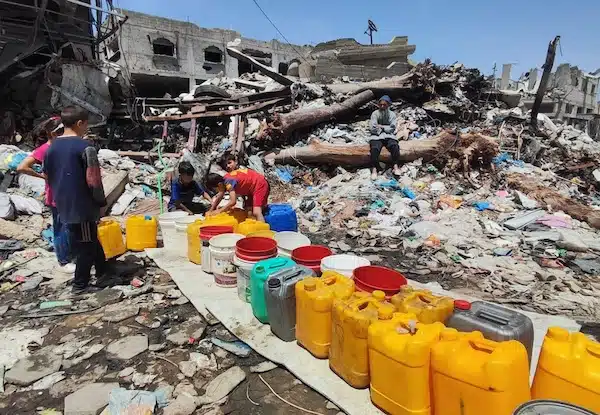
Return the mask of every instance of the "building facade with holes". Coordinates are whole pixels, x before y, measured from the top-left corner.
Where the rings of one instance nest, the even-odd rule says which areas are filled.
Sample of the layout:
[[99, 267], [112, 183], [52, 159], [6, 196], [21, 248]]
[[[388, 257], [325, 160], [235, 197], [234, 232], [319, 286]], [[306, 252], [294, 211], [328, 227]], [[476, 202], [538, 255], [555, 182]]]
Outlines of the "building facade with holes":
[[299, 54], [306, 56], [311, 52], [311, 47], [293, 46], [275, 40], [263, 41], [245, 38], [237, 31], [221, 29], [210, 29], [202, 28], [193, 23], [169, 19], [126, 10], [119, 11], [128, 17], [120, 31], [106, 41], [104, 49], [105, 58], [119, 64], [127, 70], [139, 96], [161, 97], [167, 92], [173, 96], [190, 91], [194, 86], [221, 73], [229, 77], [237, 77], [243, 73], [255, 71], [251, 65], [229, 56], [226, 51], [227, 43], [241, 38], [241, 44], [235, 48], [286, 75], [290, 66], [296, 67], [301, 58]]

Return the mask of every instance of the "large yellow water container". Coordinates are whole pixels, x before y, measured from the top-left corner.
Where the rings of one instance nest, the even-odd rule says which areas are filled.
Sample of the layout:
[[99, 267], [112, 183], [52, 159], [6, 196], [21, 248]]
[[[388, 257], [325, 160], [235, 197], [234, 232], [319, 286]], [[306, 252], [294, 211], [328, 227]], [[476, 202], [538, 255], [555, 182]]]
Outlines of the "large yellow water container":
[[439, 341], [440, 334], [445, 327], [442, 323], [438, 322], [427, 324], [417, 322], [417, 315], [410, 313], [394, 313], [390, 319], [374, 322], [368, 329], [369, 362], [370, 376], [370, 392], [373, 403], [387, 413], [394, 415], [411, 415], [416, 414], [423, 415], [431, 413], [431, 394], [430, 355], [431, 347]]
[[236, 233], [241, 234], [246, 236], [252, 233], [262, 231], [270, 231], [270, 225], [264, 222], [249, 218], [242, 222], [238, 225]]
[[254, 232], [248, 234], [247, 236], [250, 237], [264, 237], [272, 239], [274, 239], [276, 232], [271, 230], [264, 230], [260, 231]]
[[128, 217], [126, 221], [126, 238], [127, 248], [134, 251], [142, 251], [147, 248], [157, 248], [157, 221], [155, 217], [137, 215]]
[[326, 271], [320, 278], [310, 277], [298, 282], [295, 287], [296, 299], [296, 336], [297, 342], [317, 358], [328, 358], [332, 334], [332, 308], [334, 299], [346, 300], [351, 297], [355, 289], [354, 282], [341, 274], [331, 271]]
[[443, 329], [439, 342], [432, 347], [431, 358], [434, 415], [511, 415], [518, 406], [530, 400], [528, 355], [524, 345], [516, 340], [497, 342], [485, 339], [479, 331], [461, 335], [454, 329]]
[[104, 251], [106, 259], [109, 259], [121, 255], [127, 251], [126, 247], [124, 243], [120, 225], [118, 222], [111, 220], [100, 221], [97, 228], [98, 234], [98, 238]]
[[329, 365], [332, 370], [354, 388], [365, 388], [369, 386], [370, 379], [369, 374], [368, 347], [368, 329], [371, 324], [381, 319], [388, 320], [396, 309], [391, 303], [385, 301], [385, 292], [376, 290], [372, 294], [364, 293], [356, 293], [350, 298], [346, 300], [334, 300], [332, 311], [332, 337], [329, 355]]
[[[238, 224], [243, 222], [247, 219], [248, 215], [246, 210], [238, 208], [235, 208], [230, 211], [223, 214], [230, 216], [234, 218]], [[235, 228], [233, 232], [237, 232]]]
[[207, 226], [233, 226], [235, 231], [237, 227], [238, 223], [232, 214], [222, 213], [212, 216], [208, 216], [203, 220], [199, 220], [189, 225], [187, 229], [188, 247], [188, 259], [195, 264], [201, 264], [201, 248], [202, 246], [200, 238], [200, 228]]
[[600, 413], [600, 343], [589, 339], [581, 332], [570, 333], [565, 329], [551, 326], [548, 330], [543, 343], [531, 391], [533, 399], [546, 399], [559, 400], [583, 407], [594, 412]]
[[405, 285], [401, 289], [399, 293], [393, 296], [390, 301], [400, 313], [414, 313], [420, 322], [428, 324], [436, 322], [440, 322], [444, 323], [452, 314], [454, 310], [454, 300], [449, 297], [438, 296], [434, 295], [428, 290], [416, 290], [409, 286]]

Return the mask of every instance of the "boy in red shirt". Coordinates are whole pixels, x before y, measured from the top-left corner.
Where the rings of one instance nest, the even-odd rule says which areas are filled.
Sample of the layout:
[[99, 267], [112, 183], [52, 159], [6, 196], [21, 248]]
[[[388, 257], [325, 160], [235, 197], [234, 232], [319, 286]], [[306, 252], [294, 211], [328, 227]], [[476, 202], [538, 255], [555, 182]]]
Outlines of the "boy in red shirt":
[[64, 128], [60, 116], [55, 116], [39, 124], [34, 131], [36, 135], [47, 140], [45, 143], [38, 147], [27, 157], [21, 162], [17, 169], [18, 173], [41, 178], [46, 179], [45, 190], [45, 205], [51, 208], [53, 221], [54, 249], [62, 272], [72, 275], [75, 271], [75, 265], [70, 262], [72, 257], [71, 250], [70, 237], [67, 225], [60, 220], [52, 192], [45, 175], [37, 172], [32, 168], [36, 164], [43, 164], [46, 153], [52, 143], [52, 141], [62, 134]]
[[[211, 207], [209, 214], [216, 214], [230, 210], [235, 207], [238, 195], [244, 197], [244, 208], [249, 211], [255, 216], [257, 220], [265, 221], [263, 213], [267, 206], [270, 190], [269, 185], [265, 177], [256, 171], [246, 168], [238, 168], [229, 172], [223, 177], [214, 173], [209, 174], [207, 180], [207, 184], [210, 189], [214, 189], [218, 193]], [[216, 208], [223, 198], [226, 191], [229, 192], [230, 200], [223, 208]]]

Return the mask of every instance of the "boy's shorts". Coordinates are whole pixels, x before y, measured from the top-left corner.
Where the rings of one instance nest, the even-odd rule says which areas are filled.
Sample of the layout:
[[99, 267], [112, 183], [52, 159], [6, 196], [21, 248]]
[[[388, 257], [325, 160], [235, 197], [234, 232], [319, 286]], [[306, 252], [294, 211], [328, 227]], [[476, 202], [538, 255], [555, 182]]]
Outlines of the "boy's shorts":
[[266, 179], [260, 182], [255, 188], [253, 194], [248, 197], [246, 203], [246, 207], [250, 208], [251, 207], [260, 207], [265, 208], [268, 204], [268, 199], [270, 192], [270, 187]]

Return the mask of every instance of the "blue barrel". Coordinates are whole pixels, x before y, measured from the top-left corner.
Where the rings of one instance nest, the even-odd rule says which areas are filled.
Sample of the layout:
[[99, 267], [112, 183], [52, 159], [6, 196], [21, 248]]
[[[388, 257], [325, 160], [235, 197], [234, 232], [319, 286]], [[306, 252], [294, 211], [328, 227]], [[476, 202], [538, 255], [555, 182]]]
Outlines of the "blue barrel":
[[270, 229], [277, 232], [286, 231], [290, 231], [297, 232], [298, 228], [298, 222], [296, 213], [290, 204], [270, 204], [267, 208], [266, 214], [264, 215], [266, 222], [270, 225]]

